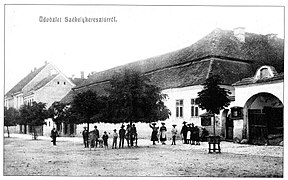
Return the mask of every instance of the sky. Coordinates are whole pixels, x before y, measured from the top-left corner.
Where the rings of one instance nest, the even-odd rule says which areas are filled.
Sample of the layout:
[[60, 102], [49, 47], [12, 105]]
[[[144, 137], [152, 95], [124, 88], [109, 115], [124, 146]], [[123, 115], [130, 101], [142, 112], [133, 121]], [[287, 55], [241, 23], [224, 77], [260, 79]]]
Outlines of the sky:
[[[174, 51], [191, 45], [212, 31], [217, 28], [228, 30], [232, 30], [236, 27], [245, 27], [246, 32], [256, 33], [264, 35], [270, 33], [278, 34], [278, 38], [284, 38], [284, 7], [263, 7], [259, 6], [255, 7], [209, 6], [129, 6], [77, 5], [72, 6], [66, 5], [5, 5], [5, 60], [5, 80], [5, 94], [23, 78], [30, 73], [32, 69], [42, 67], [45, 61], [51, 62], [53, 64], [68, 77], [75, 75], [75, 77], [80, 77], [80, 71], [84, 71], [86, 77], [92, 70], [97, 72], [135, 61], [140, 60]], [[71, 18], [76, 17], [90, 18], [111, 17], [115, 18], [118, 22], [65, 22], [65, 17]], [[60, 19], [61, 17], [61, 22], [40, 22], [40, 16], [49, 18]]]

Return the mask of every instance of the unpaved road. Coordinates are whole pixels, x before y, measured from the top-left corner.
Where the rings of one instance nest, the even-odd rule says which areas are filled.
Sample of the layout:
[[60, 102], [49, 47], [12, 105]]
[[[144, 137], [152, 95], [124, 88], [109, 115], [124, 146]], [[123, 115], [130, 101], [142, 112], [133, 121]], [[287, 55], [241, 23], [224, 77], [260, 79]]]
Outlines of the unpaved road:
[[139, 147], [119, 149], [109, 149], [97, 148], [95, 151], [83, 148], [82, 139], [77, 137], [71, 138], [58, 138], [57, 146], [52, 146], [49, 138], [45, 137], [39, 137], [39, 140], [31, 140], [31, 137], [26, 135], [13, 135], [9, 138], [4, 138], [4, 163], [3, 167], [5, 176], [31, 175], [44, 176], [165, 176], [218, 177], [283, 177], [283, 147], [277, 146], [261, 146], [243, 145], [226, 142], [221, 142], [222, 146], [222, 154], [207, 154], [208, 147], [207, 142], [197, 146], [185, 145], [178, 141], [176, 146], [171, 146], [169, 141], [166, 146], [158, 144], [154, 147], [149, 140], [139, 140]]

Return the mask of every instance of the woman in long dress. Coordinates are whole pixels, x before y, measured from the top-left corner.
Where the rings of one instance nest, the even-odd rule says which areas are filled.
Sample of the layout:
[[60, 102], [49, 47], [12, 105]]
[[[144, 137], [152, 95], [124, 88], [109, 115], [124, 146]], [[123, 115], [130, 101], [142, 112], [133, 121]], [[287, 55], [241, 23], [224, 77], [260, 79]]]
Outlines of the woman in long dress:
[[152, 128], [151, 141], [153, 141], [153, 145], [156, 145], [156, 143], [154, 142], [158, 141], [158, 135], [157, 137], [158, 132], [158, 128], [160, 128], [155, 126], [156, 124], [157, 123], [153, 123], [151, 124], [153, 125], [149, 124], [150, 128]]
[[167, 139], [166, 134], [167, 128], [165, 127], [165, 123], [162, 122], [161, 124], [163, 125], [161, 126], [159, 131], [160, 133], [160, 140], [162, 144], [163, 145], [167, 144], [165, 142]]

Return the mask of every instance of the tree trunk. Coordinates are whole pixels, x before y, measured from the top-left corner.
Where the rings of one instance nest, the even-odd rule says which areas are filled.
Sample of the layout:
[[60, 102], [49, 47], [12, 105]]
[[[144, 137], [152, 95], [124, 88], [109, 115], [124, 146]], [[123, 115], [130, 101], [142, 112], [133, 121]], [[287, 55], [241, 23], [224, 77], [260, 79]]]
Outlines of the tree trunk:
[[10, 137], [9, 128], [7, 125], [7, 129], [8, 137]]
[[87, 130], [89, 133], [89, 123], [87, 123]]
[[[131, 130], [130, 131], [130, 146], [133, 147], [133, 136], [131, 132]], [[132, 119], [130, 122], [130, 129], [133, 129], [132, 128]]]
[[34, 138], [35, 141], [37, 138], [37, 132], [35, 126], [33, 126]]
[[213, 135], [216, 136], [216, 122], [215, 113], [213, 113]]

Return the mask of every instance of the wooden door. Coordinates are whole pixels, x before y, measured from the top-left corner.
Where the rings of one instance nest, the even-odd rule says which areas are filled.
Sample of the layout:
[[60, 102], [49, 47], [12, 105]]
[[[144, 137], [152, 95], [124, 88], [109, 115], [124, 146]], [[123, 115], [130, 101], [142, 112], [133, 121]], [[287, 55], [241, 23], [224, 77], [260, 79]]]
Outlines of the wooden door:
[[265, 116], [265, 113], [262, 112], [262, 109], [248, 109], [248, 113], [249, 129], [249, 140], [251, 144], [256, 144], [261, 145], [266, 144], [267, 140], [268, 133], [267, 124], [267, 120]]
[[227, 117], [226, 120], [226, 139], [229, 140], [233, 140], [233, 120], [231, 118]]

